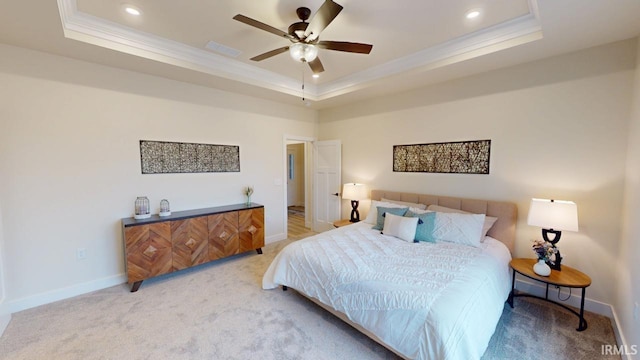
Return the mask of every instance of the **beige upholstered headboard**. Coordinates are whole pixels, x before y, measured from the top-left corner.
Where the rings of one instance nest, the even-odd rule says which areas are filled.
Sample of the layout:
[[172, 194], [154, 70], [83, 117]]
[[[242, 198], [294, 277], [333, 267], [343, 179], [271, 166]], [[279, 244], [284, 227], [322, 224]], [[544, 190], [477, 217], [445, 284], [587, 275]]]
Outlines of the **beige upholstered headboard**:
[[513, 254], [514, 249], [517, 217], [517, 207], [514, 203], [486, 200], [470, 199], [435, 195], [419, 194], [379, 190], [371, 190], [371, 200], [380, 200], [383, 198], [391, 200], [410, 202], [428, 205], [437, 205], [469, 212], [474, 213], [483, 214], [499, 218], [489, 231], [487, 235], [492, 237], [504, 243]]

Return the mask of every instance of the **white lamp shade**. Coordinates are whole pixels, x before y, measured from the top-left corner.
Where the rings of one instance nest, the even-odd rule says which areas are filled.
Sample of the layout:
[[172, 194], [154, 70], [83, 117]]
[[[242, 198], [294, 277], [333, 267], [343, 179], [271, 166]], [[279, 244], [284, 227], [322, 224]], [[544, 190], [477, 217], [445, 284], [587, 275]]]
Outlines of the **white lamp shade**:
[[300, 43], [294, 43], [289, 48], [290, 55], [294, 60], [302, 62], [310, 62], [316, 59], [318, 52], [318, 48], [312, 44]]
[[528, 217], [528, 225], [536, 226], [546, 229], [574, 231], [578, 231], [578, 222], [577, 205], [571, 201], [558, 200], [540, 199], [532, 198], [530, 205]]
[[348, 183], [343, 185], [342, 198], [350, 200], [363, 200], [368, 199], [368, 194], [366, 190], [366, 186], [364, 184], [352, 183]]

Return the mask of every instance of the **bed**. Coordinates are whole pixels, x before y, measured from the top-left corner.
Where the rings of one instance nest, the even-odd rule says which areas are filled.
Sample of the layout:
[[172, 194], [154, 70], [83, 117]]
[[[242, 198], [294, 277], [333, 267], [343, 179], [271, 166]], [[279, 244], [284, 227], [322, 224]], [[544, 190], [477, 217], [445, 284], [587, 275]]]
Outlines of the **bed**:
[[[406, 207], [411, 209], [402, 218], [386, 207], [381, 207], [385, 228], [381, 231], [372, 229], [372, 223], [362, 221], [291, 243], [276, 256], [263, 277], [263, 289], [274, 289], [280, 286], [294, 289], [400, 356], [407, 359], [479, 359], [485, 351], [501, 315], [511, 287], [508, 263], [514, 246], [517, 209], [513, 203], [376, 190], [371, 192], [372, 208], [376, 205]], [[437, 221], [454, 218], [494, 220], [485, 236], [483, 227], [480, 241], [472, 245], [440, 240], [433, 242], [400, 240], [395, 233], [390, 236], [391, 221], [409, 222], [411, 216], [419, 217], [418, 224], [426, 224], [437, 216]], [[420, 204], [437, 210], [437, 214], [415, 215], [410, 212], [422, 213], [410, 204]], [[482, 215], [443, 215], [463, 212]]]

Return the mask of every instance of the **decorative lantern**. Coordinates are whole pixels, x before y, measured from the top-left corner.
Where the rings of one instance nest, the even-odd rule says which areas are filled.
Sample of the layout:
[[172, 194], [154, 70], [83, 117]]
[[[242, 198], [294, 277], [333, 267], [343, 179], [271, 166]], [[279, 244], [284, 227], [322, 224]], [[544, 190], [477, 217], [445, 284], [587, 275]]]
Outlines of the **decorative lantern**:
[[160, 209], [159, 216], [161, 216], [162, 217], [171, 215], [170, 206], [170, 204], [168, 200], [166, 199], [162, 199], [160, 202]]
[[150, 217], [150, 210], [149, 199], [145, 196], [141, 196], [136, 198], [135, 205], [135, 211], [134, 218], [137, 219], [145, 219]]

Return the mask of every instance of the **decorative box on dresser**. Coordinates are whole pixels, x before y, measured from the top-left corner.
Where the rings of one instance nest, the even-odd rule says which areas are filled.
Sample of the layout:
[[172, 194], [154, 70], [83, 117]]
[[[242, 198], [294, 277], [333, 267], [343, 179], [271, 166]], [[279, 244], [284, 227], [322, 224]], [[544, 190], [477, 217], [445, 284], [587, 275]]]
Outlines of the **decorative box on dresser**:
[[176, 212], [166, 217], [152, 216], [148, 219], [138, 220], [123, 217], [122, 221], [126, 269], [128, 283], [132, 284], [131, 292], [137, 291], [143, 280], [255, 249], [261, 255], [264, 244], [264, 206], [256, 203], [240, 204]]

